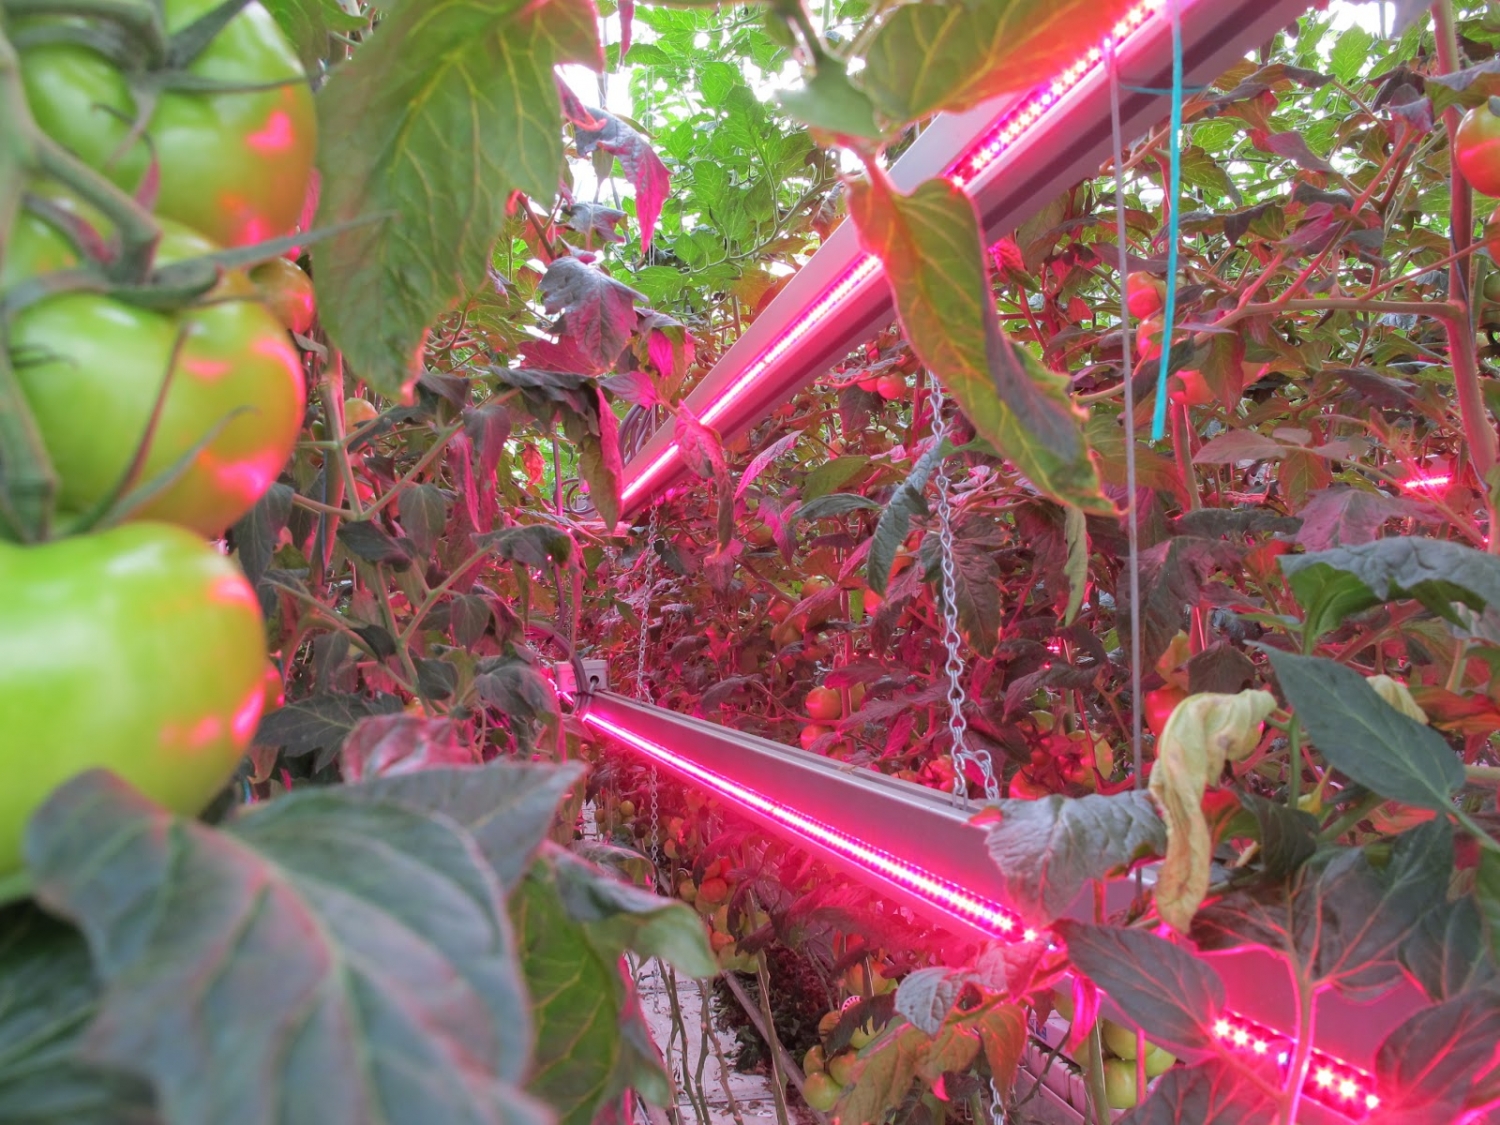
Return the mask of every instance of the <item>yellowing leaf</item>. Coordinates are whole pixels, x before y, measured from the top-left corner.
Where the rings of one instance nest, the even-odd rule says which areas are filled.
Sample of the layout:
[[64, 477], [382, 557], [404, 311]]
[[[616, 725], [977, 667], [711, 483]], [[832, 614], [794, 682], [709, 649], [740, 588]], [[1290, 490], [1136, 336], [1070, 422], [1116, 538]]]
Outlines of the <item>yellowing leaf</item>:
[[898, 195], [878, 172], [873, 180], [850, 183], [850, 209], [865, 247], [883, 261], [903, 328], [913, 350], [951, 392], [976, 430], [1045, 494], [1088, 511], [1113, 512], [1112, 506], [1101, 496], [1098, 475], [1083, 434], [1084, 415], [1068, 398], [1066, 377], [1053, 372], [1003, 335], [991, 293], [978, 216], [970, 197], [943, 178], [926, 182], [909, 196]]
[[1427, 715], [1416, 701], [1407, 685], [1386, 675], [1378, 674], [1366, 676], [1366, 681], [1385, 702], [1398, 711], [1424, 725], [1429, 725], [1429, 719]]
[[1185, 933], [1208, 890], [1211, 838], [1201, 805], [1207, 786], [1218, 779], [1227, 760], [1237, 760], [1249, 754], [1258, 742], [1263, 722], [1275, 707], [1275, 697], [1265, 691], [1249, 690], [1232, 695], [1203, 693], [1188, 697], [1176, 708], [1163, 731], [1157, 747], [1157, 760], [1151, 775], [1149, 791], [1161, 809], [1167, 828], [1167, 850], [1155, 890], [1158, 913], [1175, 929]]

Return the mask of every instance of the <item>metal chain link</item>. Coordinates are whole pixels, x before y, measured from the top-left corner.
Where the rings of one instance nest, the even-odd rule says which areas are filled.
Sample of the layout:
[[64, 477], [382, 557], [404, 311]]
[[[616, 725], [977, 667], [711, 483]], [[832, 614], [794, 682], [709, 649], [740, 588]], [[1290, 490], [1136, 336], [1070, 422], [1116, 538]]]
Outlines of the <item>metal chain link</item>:
[[[649, 615], [657, 556], [655, 544], [659, 531], [660, 505], [652, 505], [650, 512], [646, 543], [645, 574], [639, 614], [640, 618], [635, 684], [635, 697], [643, 702], [651, 702], [646, 687], [645, 672], [649, 631]], [[657, 768], [654, 763], [649, 767], [648, 782], [649, 801], [648, 836], [654, 859], [659, 848], [659, 793]]]
[[[966, 801], [968, 796], [966, 766], [971, 763], [981, 772], [986, 800], [999, 800], [1000, 792], [989, 755], [976, 753], [967, 747], [967, 722], [963, 712], [967, 699], [962, 680], [964, 665], [960, 649], [961, 637], [958, 624], [956, 598], [955, 552], [949, 491], [950, 483], [944, 462], [940, 457], [934, 470], [939, 522], [940, 557], [946, 659], [945, 668], [948, 679], [949, 729], [952, 742], [951, 753], [954, 769], [954, 796], [957, 801]], [[945, 399], [938, 378], [929, 370], [934, 442], [939, 447], [947, 437], [947, 425], [942, 415]]]

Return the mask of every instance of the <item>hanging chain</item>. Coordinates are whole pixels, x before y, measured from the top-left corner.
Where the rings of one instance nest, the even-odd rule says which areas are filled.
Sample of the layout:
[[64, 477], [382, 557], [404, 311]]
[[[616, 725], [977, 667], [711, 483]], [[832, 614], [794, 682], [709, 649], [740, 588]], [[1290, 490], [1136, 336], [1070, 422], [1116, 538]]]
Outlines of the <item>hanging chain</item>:
[[[976, 753], [967, 747], [967, 724], [963, 711], [967, 699], [963, 683], [964, 665], [960, 649], [961, 637], [958, 624], [956, 601], [955, 553], [949, 492], [950, 484], [944, 461], [940, 456], [934, 470], [939, 521], [940, 557], [946, 660], [945, 669], [948, 679], [949, 729], [952, 743], [951, 752], [954, 769], [954, 795], [956, 800], [967, 801], [967, 765], [971, 763], [981, 772], [986, 800], [999, 800], [1000, 792], [989, 755]], [[940, 446], [947, 437], [947, 426], [942, 416], [944, 396], [935, 374], [929, 372], [934, 428], [933, 437], [935, 445]]]
[[992, 1075], [989, 1082], [992, 1099], [990, 1105], [990, 1115], [992, 1125], [1007, 1125], [1007, 1116], [1004, 1106], [1004, 1101], [996, 1082]]
[[[645, 574], [639, 614], [640, 619], [635, 682], [635, 697], [642, 702], [650, 702], [645, 676], [649, 628], [649, 617], [657, 556], [655, 545], [659, 530], [660, 505], [652, 505], [650, 512], [646, 543]], [[659, 797], [657, 768], [654, 763], [649, 768], [648, 781], [649, 803], [648, 836], [654, 859], [659, 849]]]

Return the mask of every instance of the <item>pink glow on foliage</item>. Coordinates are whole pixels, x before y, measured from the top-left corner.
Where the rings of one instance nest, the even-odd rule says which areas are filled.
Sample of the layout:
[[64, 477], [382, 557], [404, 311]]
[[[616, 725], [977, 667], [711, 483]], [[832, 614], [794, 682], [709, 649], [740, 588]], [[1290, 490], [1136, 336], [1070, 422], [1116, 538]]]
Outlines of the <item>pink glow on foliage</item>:
[[259, 130], [246, 136], [246, 143], [251, 150], [265, 154], [280, 153], [292, 147], [297, 140], [289, 113], [283, 110], [276, 110], [270, 114], [264, 126]]

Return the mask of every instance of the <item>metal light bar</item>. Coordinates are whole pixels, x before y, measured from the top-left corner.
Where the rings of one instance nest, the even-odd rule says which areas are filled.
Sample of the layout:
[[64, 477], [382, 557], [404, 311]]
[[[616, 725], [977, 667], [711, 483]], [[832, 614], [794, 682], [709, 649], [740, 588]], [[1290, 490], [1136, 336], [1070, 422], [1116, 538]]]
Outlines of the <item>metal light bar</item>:
[[[986, 940], [1023, 941], [1047, 936], [1030, 929], [1004, 903], [1000, 876], [969, 820], [975, 809], [955, 807], [950, 797], [928, 788], [604, 692], [582, 696], [582, 722], [667, 768], [692, 785], [714, 793], [778, 835], [790, 838], [835, 866], [939, 924]], [[1316, 997], [1315, 1016], [1318, 1038], [1304, 1093], [1310, 1102], [1358, 1122], [1380, 1105], [1372, 1076], [1352, 1060], [1371, 1060], [1386, 1031], [1426, 1004], [1415, 988], [1404, 984], [1373, 1004], [1357, 1006], [1328, 991]], [[1230, 1005], [1213, 1031], [1223, 1047], [1287, 1067], [1295, 1054], [1293, 1037], [1275, 1028], [1296, 1026], [1297, 1010], [1285, 966], [1268, 952], [1251, 949], [1204, 955], [1224, 980]], [[1093, 896], [1085, 894], [1068, 914], [1092, 919]]]
[[[1167, 115], [1167, 101], [1159, 91], [1170, 85], [1171, 38], [1169, 21], [1159, 13], [1164, 0], [1144, 0], [1056, 79], [1024, 95], [1004, 95], [965, 113], [939, 116], [889, 170], [897, 188], [907, 192], [935, 174], [943, 174], [972, 194], [990, 239], [1014, 230], [1069, 187], [1095, 174], [1112, 151], [1109, 88], [1103, 54], [1107, 40], [1114, 42], [1122, 75], [1136, 90], [1121, 90], [1122, 127], [1133, 136]], [[727, 438], [743, 433], [895, 316], [880, 263], [861, 249], [853, 224], [845, 221], [834, 232], [685, 400], [695, 415]], [[1184, 0], [1181, 14], [1185, 82], [1206, 84], [1304, 10], [1307, 0]], [[662, 427], [626, 465], [621, 509], [629, 515], [686, 471], [670, 427]]]

